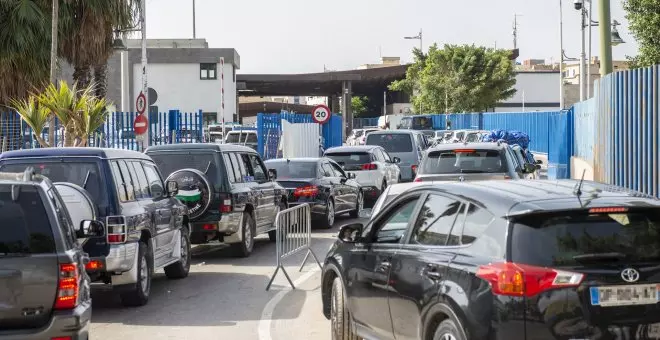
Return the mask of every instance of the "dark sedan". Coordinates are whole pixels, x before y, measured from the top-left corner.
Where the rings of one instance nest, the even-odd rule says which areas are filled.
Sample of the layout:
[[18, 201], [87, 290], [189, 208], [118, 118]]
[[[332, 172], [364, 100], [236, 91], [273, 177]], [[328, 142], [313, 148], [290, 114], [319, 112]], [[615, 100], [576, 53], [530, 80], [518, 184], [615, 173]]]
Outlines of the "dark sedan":
[[277, 182], [287, 190], [289, 206], [306, 203], [310, 204], [313, 219], [321, 222], [324, 228], [330, 228], [334, 225], [335, 216], [344, 213], [350, 213], [351, 217], [358, 217], [359, 212], [363, 207], [363, 193], [360, 186], [354, 179], [355, 174], [348, 174], [335, 162], [328, 158], [298, 158], [294, 159], [279, 159], [269, 160], [265, 162], [267, 169], [277, 178]]

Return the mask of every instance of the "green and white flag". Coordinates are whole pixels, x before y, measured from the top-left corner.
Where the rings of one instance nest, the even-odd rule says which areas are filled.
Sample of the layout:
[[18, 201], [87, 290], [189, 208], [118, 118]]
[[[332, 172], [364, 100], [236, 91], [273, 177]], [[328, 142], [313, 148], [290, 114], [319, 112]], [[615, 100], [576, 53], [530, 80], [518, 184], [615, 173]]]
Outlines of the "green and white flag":
[[186, 202], [196, 202], [200, 200], [202, 194], [200, 190], [199, 189], [195, 189], [193, 190], [179, 190], [178, 194], [175, 196], [180, 200]]

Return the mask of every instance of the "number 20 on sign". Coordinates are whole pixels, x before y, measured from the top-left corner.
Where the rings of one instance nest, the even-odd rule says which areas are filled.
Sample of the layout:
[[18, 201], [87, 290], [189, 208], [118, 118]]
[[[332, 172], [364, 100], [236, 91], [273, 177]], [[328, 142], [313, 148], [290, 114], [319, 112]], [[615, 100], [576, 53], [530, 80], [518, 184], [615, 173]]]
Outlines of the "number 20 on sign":
[[312, 117], [314, 121], [315, 122], [319, 124], [323, 124], [327, 123], [330, 119], [331, 115], [331, 112], [327, 105], [318, 105], [313, 108], [312, 113]]

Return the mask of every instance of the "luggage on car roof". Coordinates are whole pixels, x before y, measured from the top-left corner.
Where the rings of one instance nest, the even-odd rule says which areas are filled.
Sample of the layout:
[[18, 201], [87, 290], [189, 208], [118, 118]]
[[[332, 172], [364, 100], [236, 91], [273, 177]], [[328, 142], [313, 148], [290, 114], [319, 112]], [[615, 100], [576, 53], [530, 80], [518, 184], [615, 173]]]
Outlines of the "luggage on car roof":
[[512, 145], [520, 145], [523, 149], [527, 149], [531, 141], [530, 137], [526, 133], [518, 131], [496, 130], [492, 130], [482, 138], [482, 141], [487, 142], [496, 142], [500, 140], [504, 140], [507, 144]]

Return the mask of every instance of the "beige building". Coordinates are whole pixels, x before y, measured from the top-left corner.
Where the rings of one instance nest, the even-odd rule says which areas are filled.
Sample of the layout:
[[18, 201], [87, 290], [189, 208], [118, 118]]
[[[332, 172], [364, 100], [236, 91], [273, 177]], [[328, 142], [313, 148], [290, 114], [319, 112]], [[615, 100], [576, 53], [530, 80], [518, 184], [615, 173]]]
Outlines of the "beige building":
[[386, 67], [397, 66], [401, 65], [400, 61], [400, 57], [381, 57], [381, 63], [377, 64], [364, 64], [357, 67], [358, 70], [365, 69], [369, 69]]
[[[580, 79], [580, 67], [579, 62], [575, 64], [568, 64], [564, 65], [564, 81], [566, 84], [579, 85]], [[592, 57], [591, 61], [587, 65], [591, 73], [591, 79], [588, 80], [588, 84], [593, 85], [600, 77], [600, 60], [596, 57]], [[627, 70], [629, 67], [628, 61], [613, 61], [613, 71]]]

